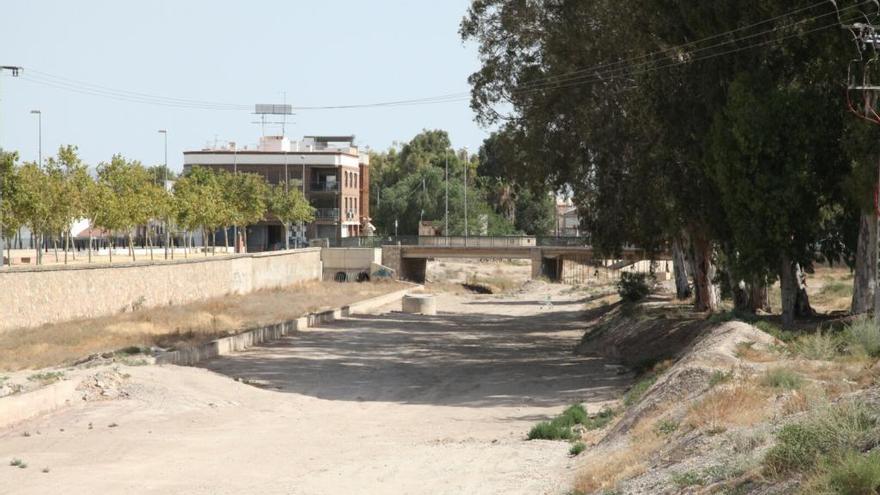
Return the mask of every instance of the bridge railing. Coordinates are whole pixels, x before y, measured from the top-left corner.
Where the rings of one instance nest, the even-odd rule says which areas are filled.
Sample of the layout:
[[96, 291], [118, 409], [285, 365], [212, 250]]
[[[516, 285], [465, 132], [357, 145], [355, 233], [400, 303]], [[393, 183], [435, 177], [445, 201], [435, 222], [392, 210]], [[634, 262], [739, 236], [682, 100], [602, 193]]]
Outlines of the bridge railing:
[[321, 239], [330, 247], [349, 247], [376, 248], [386, 245], [448, 247], [475, 247], [498, 248], [529, 247], [557, 246], [562, 247], [590, 247], [590, 237], [524, 236], [427, 236], [402, 235], [404, 236], [371, 236], [351, 237], [332, 239]]

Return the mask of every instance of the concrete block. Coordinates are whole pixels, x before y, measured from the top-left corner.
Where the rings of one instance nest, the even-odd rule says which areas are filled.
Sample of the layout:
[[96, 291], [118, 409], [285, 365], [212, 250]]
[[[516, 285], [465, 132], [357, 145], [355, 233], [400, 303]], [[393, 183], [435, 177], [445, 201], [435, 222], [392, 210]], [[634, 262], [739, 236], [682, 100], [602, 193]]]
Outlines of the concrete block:
[[436, 299], [434, 295], [428, 294], [410, 294], [404, 296], [402, 300], [402, 310], [406, 313], [428, 315], [436, 315]]

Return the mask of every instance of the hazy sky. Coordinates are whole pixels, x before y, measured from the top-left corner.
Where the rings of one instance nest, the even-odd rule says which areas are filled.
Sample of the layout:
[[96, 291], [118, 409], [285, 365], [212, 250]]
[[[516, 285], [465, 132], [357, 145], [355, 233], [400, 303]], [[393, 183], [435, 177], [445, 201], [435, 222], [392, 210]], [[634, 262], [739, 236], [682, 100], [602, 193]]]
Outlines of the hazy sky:
[[[144, 97], [131, 93], [180, 99], [186, 105], [196, 100], [252, 107], [253, 103], [281, 103], [284, 91], [288, 102], [296, 106], [326, 106], [380, 102], [468, 92], [467, 76], [479, 66], [474, 46], [461, 43], [457, 30], [468, 5], [468, 0], [358, 0], [144, 1], [3, 1], [0, 65], [25, 66], [25, 77], [13, 78], [5, 72], [0, 79], [0, 147], [19, 151], [25, 161], [37, 159], [37, 117], [28, 113], [34, 108], [43, 112], [43, 155], [52, 155], [60, 144], [75, 144], [91, 166], [119, 152], [148, 164], [162, 163], [162, 136], [155, 132], [162, 127], [169, 130], [169, 165], [180, 170], [183, 150], [198, 149], [215, 139], [255, 145], [261, 133], [250, 110], [181, 108], [127, 101]], [[314, 134], [356, 134], [359, 144], [381, 149], [410, 138], [424, 128], [449, 130], [454, 146], [476, 149], [488, 132], [475, 124], [467, 101], [427, 105], [384, 108], [298, 111], [286, 133], [293, 137]], [[107, 94], [107, 88], [127, 92], [123, 95], [96, 96], [82, 92]]]

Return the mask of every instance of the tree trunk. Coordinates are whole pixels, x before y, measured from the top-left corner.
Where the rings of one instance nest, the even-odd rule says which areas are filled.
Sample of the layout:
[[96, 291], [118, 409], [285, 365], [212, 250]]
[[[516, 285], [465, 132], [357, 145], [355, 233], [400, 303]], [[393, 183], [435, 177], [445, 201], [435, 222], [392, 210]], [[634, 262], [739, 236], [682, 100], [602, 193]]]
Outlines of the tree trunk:
[[149, 250], [150, 258], [151, 261], [154, 261], [154, 256], [152, 238], [152, 229], [150, 228], [149, 227], [146, 233], [146, 238], [145, 240]]
[[289, 225], [288, 223], [284, 223], [285, 235], [285, 250], [289, 250]]
[[89, 228], [88, 241], [88, 263], [92, 263], [92, 250], [93, 240], [92, 236], [91, 227]]
[[719, 292], [713, 281], [716, 274], [716, 268], [712, 261], [712, 243], [702, 236], [693, 236], [692, 239], [694, 256], [693, 263], [693, 272], [695, 299], [695, 311], [716, 311], [718, 308], [719, 296]]
[[224, 227], [224, 253], [228, 255], [229, 253], [229, 244], [228, 227]]
[[135, 250], [134, 251], [133, 239], [133, 235], [130, 231], [128, 234], [128, 238], [129, 248], [132, 260], [132, 261], [136, 261]]
[[877, 230], [873, 213], [864, 213], [860, 214], [860, 223], [853, 283], [853, 293], [851, 305], [851, 313], [856, 314], [868, 313], [873, 306], [874, 290], [876, 286], [874, 262]]
[[202, 227], [203, 237], [203, 244], [202, 248], [204, 253], [204, 256], [207, 257], [208, 253], [207, 247], [208, 239], [207, 229], [203, 228]]
[[771, 310], [769, 299], [769, 293], [767, 284], [762, 282], [763, 283], [754, 283], [749, 287], [750, 293], [750, 309], [754, 314], [758, 311], [769, 313]]
[[114, 240], [112, 232], [110, 232], [108, 238], [108, 245], [109, 263], [112, 264], [113, 258], [113, 242]]
[[689, 283], [686, 257], [682, 239], [678, 235], [673, 239], [672, 246], [673, 271], [675, 282], [677, 299], [684, 300], [691, 296], [691, 291]]
[[183, 231], [183, 242], [185, 259], [188, 258], [188, 250], [189, 248], [187, 234], [188, 236], [188, 230]]
[[790, 327], [794, 322], [795, 318], [812, 316], [814, 313], [810, 305], [806, 289], [806, 283], [805, 275], [799, 264], [791, 262], [787, 257], [783, 257], [780, 268], [780, 281], [782, 305], [782, 310], [783, 326]]
[[58, 240], [57, 238], [54, 234], [52, 238], [53, 247], [53, 251], [56, 264], [59, 262], [58, 249]]
[[216, 230], [212, 230], [211, 235], [211, 244], [212, 244], [211, 248], [211, 252], [212, 256], [216, 255]]

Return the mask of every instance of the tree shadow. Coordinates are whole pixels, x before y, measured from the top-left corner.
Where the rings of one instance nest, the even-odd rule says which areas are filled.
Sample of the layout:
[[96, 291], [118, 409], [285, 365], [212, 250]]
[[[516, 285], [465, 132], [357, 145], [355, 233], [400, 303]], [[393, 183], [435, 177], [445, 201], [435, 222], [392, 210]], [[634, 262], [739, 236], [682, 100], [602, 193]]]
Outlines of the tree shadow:
[[556, 406], [581, 401], [598, 401], [616, 399], [631, 380], [630, 375], [620, 375], [610, 362], [599, 357], [574, 355], [573, 349], [579, 342], [587, 314], [583, 311], [559, 309], [535, 315], [521, 316], [481, 313], [447, 313], [431, 316], [390, 313], [376, 316], [360, 315], [298, 333], [275, 342], [205, 362], [204, 367], [232, 377], [255, 381], [265, 388], [331, 400], [354, 401], [378, 401], [399, 403], [483, 407], [506, 406]]

